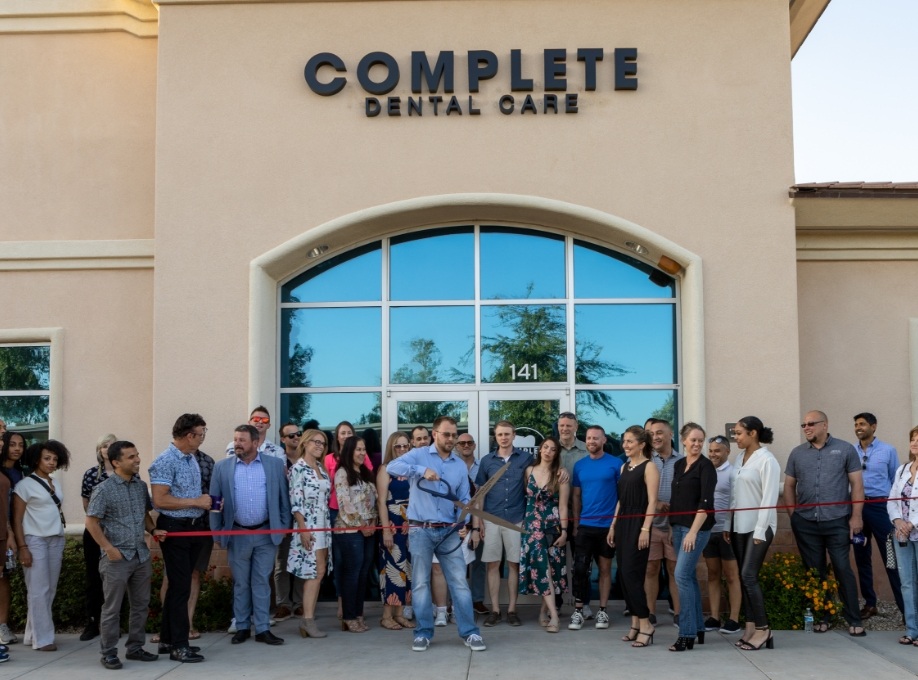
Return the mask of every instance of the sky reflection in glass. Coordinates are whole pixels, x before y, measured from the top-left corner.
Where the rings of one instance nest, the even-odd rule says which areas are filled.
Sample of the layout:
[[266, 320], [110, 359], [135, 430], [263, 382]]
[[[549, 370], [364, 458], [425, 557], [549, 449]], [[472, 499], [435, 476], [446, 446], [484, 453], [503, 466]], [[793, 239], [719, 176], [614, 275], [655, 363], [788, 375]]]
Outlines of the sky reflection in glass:
[[523, 230], [498, 227], [482, 227], [480, 235], [481, 299], [540, 299], [565, 297], [564, 238]]
[[[673, 280], [661, 272], [640, 261], [617, 252], [591, 244], [575, 241], [574, 248], [574, 294], [577, 299], [591, 298], [671, 298], [675, 296]], [[651, 272], [669, 281], [668, 285], [660, 286], [649, 280]]]
[[434, 384], [474, 382], [474, 339], [475, 331], [474, 308], [470, 306], [452, 307], [422, 307], [392, 308], [390, 312], [390, 371], [392, 384]]
[[302, 273], [283, 286], [281, 298], [283, 302], [341, 302], [381, 300], [381, 242], [375, 242], [322, 262]]
[[423, 232], [392, 238], [390, 248], [390, 299], [398, 301], [417, 300], [470, 300], [474, 298], [474, 236], [471, 227], [457, 227]]

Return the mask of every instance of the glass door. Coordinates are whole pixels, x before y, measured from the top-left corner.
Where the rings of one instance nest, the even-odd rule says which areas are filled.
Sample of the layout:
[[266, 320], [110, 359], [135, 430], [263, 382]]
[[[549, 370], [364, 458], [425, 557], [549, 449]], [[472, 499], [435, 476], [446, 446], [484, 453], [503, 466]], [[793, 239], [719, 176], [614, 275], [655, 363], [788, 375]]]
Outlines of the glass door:
[[434, 420], [439, 416], [446, 415], [453, 417], [457, 422], [459, 433], [470, 432], [478, 439], [478, 401], [477, 394], [470, 392], [441, 392], [437, 391], [401, 392], [392, 391], [385, 401], [387, 406], [386, 422], [387, 428], [385, 435], [398, 430], [408, 433], [417, 426], [424, 426], [430, 434]]
[[488, 443], [487, 447], [481, 445], [478, 449], [484, 453], [494, 450], [493, 431], [495, 423], [501, 420], [507, 420], [515, 425], [516, 431], [515, 446], [534, 454], [543, 440], [553, 434], [559, 414], [570, 409], [570, 397], [565, 389], [544, 389], [546, 390], [506, 391], [481, 391], [479, 401], [479, 420], [481, 424], [479, 436], [479, 441]]

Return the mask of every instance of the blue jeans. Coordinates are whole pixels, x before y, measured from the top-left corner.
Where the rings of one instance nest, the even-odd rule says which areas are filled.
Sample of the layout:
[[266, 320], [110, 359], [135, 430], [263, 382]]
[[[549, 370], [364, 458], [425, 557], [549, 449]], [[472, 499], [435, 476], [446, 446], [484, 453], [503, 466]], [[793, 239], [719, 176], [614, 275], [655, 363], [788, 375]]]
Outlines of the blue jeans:
[[432, 561], [435, 550], [453, 601], [453, 613], [456, 618], [460, 637], [464, 639], [473, 634], [480, 634], [479, 628], [475, 625], [471, 594], [466, 578], [466, 565], [462, 551], [459, 547], [460, 539], [457, 533], [453, 533], [439, 547], [435, 547], [450, 532], [450, 527], [429, 528], [411, 527], [409, 531], [409, 545], [412, 563], [412, 598], [417, 624], [415, 630], [415, 637], [432, 638], [434, 634], [432, 603], [430, 584]]
[[228, 548], [228, 561], [232, 571], [234, 583], [233, 592], [233, 611], [238, 631], [248, 630], [253, 622], [256, 634], [270, 630], [270, 609], [271, 603], [270, 580], [272, 576], [277, 547], [273, 542], [271, 535], [265, 534], [231, 536]]
[[901, 583], [901, 591], [904, 607], [904, 615], [906, 626], [906, 635], [912, 638], [918, 638], [918, 585], [916, 581], [918, 577], [918, 542], [908, 541], [906, 547], [900, 547], [899, 542], [895, 541], [895, 549], [898, 571]]
[[365, 537], [360, 531], [352, 533], [337, 532], [333, 539], [333, 559], [339, 575], [340, 588], [337, 593], [341, 597], [343, 618], [352, 621], [363, 614], [367, 578], [375, 555], [375, 536]]
[[678, 589], [680, 605], [679, 620], [679, 637], [696, 637], [697, 633], [704, 630], [704, 620], [702, 610], [701, 592], [696, 573], [696, 567], [710, 536], [710, 531], [704, 530], [698, 532], [694, 548], [691, 552], [683, 550], [682, 545], [685, 537], [689, 532], [689, 528], [679, 525], [672, 525], [673, 545], [676, 551], [676, 566], [674, 576]]

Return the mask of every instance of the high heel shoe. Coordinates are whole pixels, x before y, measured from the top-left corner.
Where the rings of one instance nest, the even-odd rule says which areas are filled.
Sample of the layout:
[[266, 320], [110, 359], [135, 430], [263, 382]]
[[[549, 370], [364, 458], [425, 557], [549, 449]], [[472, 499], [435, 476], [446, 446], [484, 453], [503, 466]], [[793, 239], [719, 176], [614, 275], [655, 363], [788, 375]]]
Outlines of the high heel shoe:
[[303, 619], [299, 625], [299, 632], [302, 638], [310, 637], [315, 638], [322, 638], [327, 637], [327, 634], [319, 629], [316, 624], [314, 618], [309, 619]]
[[[655, 628], [654, 631], [650, 633], [641, 632], [639, 631], [636, 637], [635, 641], [632, 642], [631, 647], [636, 648], [641, 648], [646, 647], [653, 644], [653, 640], [655, 633]], [[644, 636], [648, 639], [645, 641], [641, 641], [638, 639], [640, 636]]]
[[627, 634], [621, 638], [622, 641], [627, 642], [634, 642], [636, 639], [638, 634], [640, 634], [640, 629], [632, 626], [629, 632], [634, 631], [637, 633], [633, 637]]
[[764, 630], [768, 630], [769, 632], [768, 637], [760, 644], [756, 646], [748, 642], [746, 642], [739, 648], [744, 651], [756, 651], [760, 650], [764, 647], [770, 650], [774, 650], [774, 639], [772, 633], [767, 626], [763, 628], [756, 628], [757, 631]]
[[358, 620], [352, 620], [342, 619], [341, 624], [341, 630], [346, 632], [359, 633], [365, 632], [366, 628], [361, 626]]
[[674, 644], [669, 647], [669, 651], [674, 652], [680, 652], [688, 650], [693, 650], [695, 639], [694, 637], [683, 636], [679, 636]]
[[706, 631], [702, 630], [697, 632], [697, 644], [702, 645], [704, 644], [705, 636], [705, 632]]

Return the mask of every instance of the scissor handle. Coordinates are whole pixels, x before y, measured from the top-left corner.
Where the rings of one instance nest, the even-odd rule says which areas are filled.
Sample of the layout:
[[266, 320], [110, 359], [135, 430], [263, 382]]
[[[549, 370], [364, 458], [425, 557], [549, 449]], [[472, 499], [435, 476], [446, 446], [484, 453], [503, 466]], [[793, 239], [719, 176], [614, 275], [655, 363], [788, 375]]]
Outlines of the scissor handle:
[[448, 482], [442, 479], [437, 482], [445, 485], [448, 491], [444, 492], [427, 486], [421, 483], [428, 481], [424, 478], [418, 479], [417, 487], [422, 490], [434, 496], [450, 500], [454, 500], [455, 496]]

